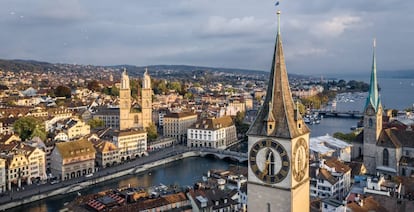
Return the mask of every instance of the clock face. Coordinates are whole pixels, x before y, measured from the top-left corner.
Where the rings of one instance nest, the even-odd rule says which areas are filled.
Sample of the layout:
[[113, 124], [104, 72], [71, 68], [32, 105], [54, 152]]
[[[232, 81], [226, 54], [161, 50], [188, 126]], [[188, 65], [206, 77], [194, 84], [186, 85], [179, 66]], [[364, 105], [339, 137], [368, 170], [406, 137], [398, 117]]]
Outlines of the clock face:
[[292, 172], [294, 179], [298, 182], [302, 181], [304, 178], [307, 172], [308, 172], [309, 154], [308, 146], [306, 142], [302, 137], [301, 139], [297, 141], [293, 149], [293, 159]]
[[286, 151], [283, 146], [276, 141], [269, 139], [256, 142], [252, 147], [249, 153], [249, 164], [252, 171], [256, 177], [265, 183], [269, 184], [273, 184], [278, 183], [285, 179], [289, 171], [290, 164], [289, 157]]

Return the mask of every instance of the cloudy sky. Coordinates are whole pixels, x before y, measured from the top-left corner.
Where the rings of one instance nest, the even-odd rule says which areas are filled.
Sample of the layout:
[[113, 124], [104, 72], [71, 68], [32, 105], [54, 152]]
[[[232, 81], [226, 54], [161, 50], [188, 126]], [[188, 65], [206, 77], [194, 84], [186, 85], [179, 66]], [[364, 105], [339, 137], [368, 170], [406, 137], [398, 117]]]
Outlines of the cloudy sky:
[[[275, 0], [121, 0], [117, 1], [113, 0], [0, 0], [0, 59], [30, 59], [51, 62], [104, 65], [127, 64], [142, 66], [156, 64], [181, 64], [205, 66], [265, 70], [270, 69], [276, 29]], [[321, 0], [281, 0], [279, 7], [282, 11], [281, 28], [288, 69], [289, 73], [313, 74], [370, 71], [372, 50], [372, 38], [377, 37], [377, 57], [379, 70], [414, 69], [414, 2], [405, 0], [351, 0], [343, 1]]]

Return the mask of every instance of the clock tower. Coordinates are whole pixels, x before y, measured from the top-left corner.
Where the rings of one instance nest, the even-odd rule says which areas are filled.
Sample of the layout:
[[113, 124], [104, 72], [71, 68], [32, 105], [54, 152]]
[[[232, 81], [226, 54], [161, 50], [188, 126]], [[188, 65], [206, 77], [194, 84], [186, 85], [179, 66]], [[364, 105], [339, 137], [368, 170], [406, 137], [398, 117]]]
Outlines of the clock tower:
[[248, 152], [249, 156], [248, 165], [248, 211], [296, 211], [301, 212], [310, 210], [309, 177], [309, 135], [310, 131], [304, 122], [299, 112], [299, 108], [297, 104], [295, 105], [291, 94], [285, 62], [280, 31], [280, 11], [278, 11], [278, 27], [270, 76], [265, 100], [255, 120], [248, 130]]
[[380, 135], [382, 128], [382, 117], [383, 111], [379, 96], [377, 84], [376, 67], [376, 58], [375, 54], [376, 42], [374, 39], [373, 48], [373, 57], [371, 75], [369, 92], [368, 95], [364, 111], [364, 117], [363, 124], [364, 122], [363, 141], [363, 158], [364, 164], [367, 168], [367, 172], [371, 174], [376, 174], [376, 157], [377, 153], [376, 148], [376, 144]]

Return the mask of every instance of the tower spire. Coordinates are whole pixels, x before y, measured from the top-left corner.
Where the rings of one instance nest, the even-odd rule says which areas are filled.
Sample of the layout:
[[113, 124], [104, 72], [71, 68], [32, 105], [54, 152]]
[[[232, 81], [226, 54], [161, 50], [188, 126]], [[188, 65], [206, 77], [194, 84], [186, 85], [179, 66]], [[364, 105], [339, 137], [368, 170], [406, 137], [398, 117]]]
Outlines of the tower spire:
[[248, 135], [270, 136], [282, 138], [294, 138], [309, 132], [309, 130], [304, 123], [300, 114], [295, 114], [295, 105], [293, 101], [288, 79], [282, 44], [280, 29], [280, 10], [277, 11], [278, 21], [278, 28], [274, 50], [273, 60], [269, 80], [266, 97], [262, 107], [255, 120], [248, 131]]
[[280, 17], [281, 11], [279, 10], [277, 10], [276, 14], [277, 12], [277, 22], [278, 26], [277, 33], [279, 36], [280, 32]]
[[370, 82], [370, 86], [368, 95], [365, 107], [366, 109], [371, 104], [375, 111], [377, 111], [380, 104], [380, 100], [379, 98], [377, 77], [376, 64], [376, 40], [374, 37], [373, 44], [373, 53], [372, 66]]

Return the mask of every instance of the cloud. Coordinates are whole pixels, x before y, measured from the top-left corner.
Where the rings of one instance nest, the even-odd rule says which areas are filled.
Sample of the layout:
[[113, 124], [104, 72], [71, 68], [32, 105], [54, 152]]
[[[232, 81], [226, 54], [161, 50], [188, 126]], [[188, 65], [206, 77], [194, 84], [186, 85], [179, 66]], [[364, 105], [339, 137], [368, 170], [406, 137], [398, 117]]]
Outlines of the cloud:
[[249, 35], [256, 34], [266, 24], [264, 20], [259, 20], [252, 16], [243, 17], [239, 18], [227, 18], [219, 16], [213, 16], [209, 18], [205, 27], [202, 27], [201, 33], [205, 36], [224, 36], [245, 35]]
[[[0, 15], [0, 58], [16, 58], [35, 59], [53, 62], [74, 62], [88, 64], [133, 64], [137, 65], [156, 64], [187, 64], [269, 70], [277, 29], [274, 3], [270, 1], [244, 0], [178, 0], [174, 1], [156, 0], [147, 1], [125, 0], [121, 2], [110, 0], [91, 1], [79, 0], [1, 0]], [[297, 1], [281, 1], [281, 27], [285, 53], [289, 71], [310, 73], [309, 69], [319, 70], [320, 72], [346, 70], [363, 70], [370, 66], [372, 37], [378, 37], [378, 67], [385, 69], [399, 69], [413, 66], [411, 51], [414, 47], [414, 42], [409, 42], [414, 35], [414, 31], [410, 25], [414, 22], [413, 1], [399, 0], [363, 0], [336, 1], [328, 0]]]
[[322, 22], [318, 24], [312, 29], [311, 33], [320, 37], [328, 36], [331, 37], [336, 37], [342, 35], [345, 31], [345, 30], [353, 28], [357, 26], [362, 22], [361, 18], [357, 16], [344, 15], [342, 16], [333, 17], [331, 20]]

